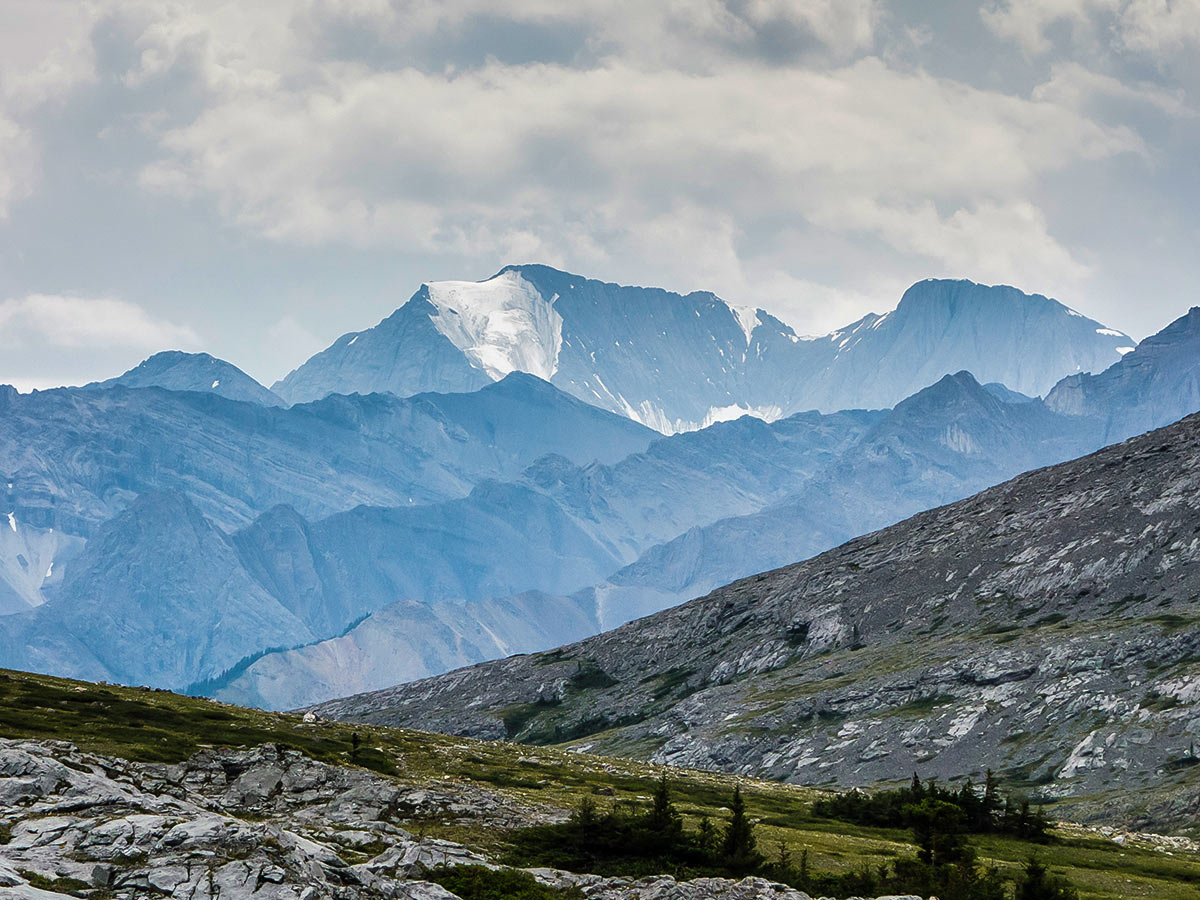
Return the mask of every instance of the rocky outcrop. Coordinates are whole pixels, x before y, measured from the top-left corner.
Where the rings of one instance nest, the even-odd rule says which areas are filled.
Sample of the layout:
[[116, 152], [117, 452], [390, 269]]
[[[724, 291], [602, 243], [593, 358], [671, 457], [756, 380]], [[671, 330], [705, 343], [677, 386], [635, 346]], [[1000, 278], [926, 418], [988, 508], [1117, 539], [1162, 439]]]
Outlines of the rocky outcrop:
[[0, 815], [9, 838], [0, 848], [0, 886], [22, 889], [13, 896], [37, 897], [29, 881], [66, 890], [84, 887], [107, 888], [113, 897], [135, 899], [155, 897], [290, 900], [301, 898], [406, 898], [428, 900], [453, 896], [437, 886], [421, 881], [420, 874], [432, 866], [487, 863], [483, 858], [452, 842], [417, 837], [393, 823], [400, 817], [433, 816], [503, 828], [548, 819], [547, 812], [515, 808], [478, 787], [408, 787], [360, 770], [327, 765], [269, 745], [249, 751], [206, 751], [177, 766], [139, 764], [77, 751], [70, 744], [0, 741]]
[[[455, 895], [421, 877], [435, 867], [466, 865], [497, 866], [485, 857], [453, 842], [414, 835], [396, 822], [427, 819], [486, 828], [508, 828], [562, 818], [562, 810], [526, 807], [473, 785], [432, 780], [407, 784], [352, 768], [327, 765], [270, 744], [249, 751], [207, 750], [178, 765], [140, 764], [80, 751], [66, 742], [0, 741], [0, 896], [17, 900], [60, 900], [65, 894], [94, 889], [115, 900], [455, 900]], [[633, 880], [538, 869], [529, 872], [554, 889], [576, 887], [590, 900], [807, 900], [807, 895], [756, 877], [737, 881], [707, 878], [680, 883], [667, 876]]]

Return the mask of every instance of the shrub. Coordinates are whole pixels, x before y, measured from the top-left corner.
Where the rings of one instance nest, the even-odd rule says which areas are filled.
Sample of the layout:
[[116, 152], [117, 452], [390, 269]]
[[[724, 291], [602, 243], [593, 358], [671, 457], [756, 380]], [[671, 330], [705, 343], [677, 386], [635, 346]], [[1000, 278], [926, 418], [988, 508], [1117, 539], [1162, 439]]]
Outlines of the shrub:
[[463, 900], [582, 900], [583, 894], [576, 888], [558, 890], [541, 884], [528, 873], [514, 869], [493, 870], [482, 866], [438, 867], [426, 873], [425, 878], [440, 885]]

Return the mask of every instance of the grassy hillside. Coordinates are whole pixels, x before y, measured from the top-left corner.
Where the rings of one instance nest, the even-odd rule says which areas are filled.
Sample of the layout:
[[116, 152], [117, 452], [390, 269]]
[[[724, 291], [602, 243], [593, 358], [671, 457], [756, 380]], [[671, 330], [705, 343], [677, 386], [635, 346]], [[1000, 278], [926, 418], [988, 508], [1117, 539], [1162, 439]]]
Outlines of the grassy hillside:
[[[515, 805], [574, 807], [586, 796], [602, 805], [623, 801], [647, 805], [662, 768], [635, 762], [497, 742], [486, 742], [406, 730], [328, 722], [306, 723], [296, 716], [262, 712], [164, 692], [85, 683], [3, 670], [0, 674], [0, 737], [70, 741], [87, 750], [140, 761], [176, 762], [205, 746], [250, 746], [272, 741], [330, 763], [358, 764], [410, 784], [450, 780], [484, 785], [510, 798]], [[689, 770], [671, 770], [669, 776], [678, 806], [691, 828], [705, 815], [722, 821], [735, 783], [741, 786], [764, 854], [776, 855], [781, 844], [796, 858], [806, 847], [813, 869], [847, 872], [913, 852], [908, 832], [855, 826], [813, 817], [809, 806], [819, 793], [802, 787]], [[1060, 825], [1054, 843], [1037, 850], [1041, 858], [1076, 884], [1082, 898], [1151, 898], [1200, 900], [1200, 853], [1178, 847], [1163, 851], [1135, 838], [1121, 846], [1097, 833]], [[410, 829], [460, 842], [473, 848], [500, 854], [509, 846], [505, 832], [433, 821], [408, 823]], [[1014, 872], [1031, 853], [1031, 845], [1008, 837], [986, 836], [974, 840], [982, 857]]]

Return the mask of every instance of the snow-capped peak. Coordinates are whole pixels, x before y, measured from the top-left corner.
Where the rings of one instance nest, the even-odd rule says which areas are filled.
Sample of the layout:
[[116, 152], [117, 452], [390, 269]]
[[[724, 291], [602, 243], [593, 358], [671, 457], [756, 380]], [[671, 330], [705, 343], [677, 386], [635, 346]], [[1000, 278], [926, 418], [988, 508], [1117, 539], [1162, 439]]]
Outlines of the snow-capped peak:
[[548, 381], [557, 370], [558, 358], [562, 343], [562, 318], [549, 301], [516, 270], [507, 270], [484, 282], [448, 281], [428, 284], [428, 300], [438, 309], [431, 319], [436, 328], [495, 381], [514, 371], [523, 371]]

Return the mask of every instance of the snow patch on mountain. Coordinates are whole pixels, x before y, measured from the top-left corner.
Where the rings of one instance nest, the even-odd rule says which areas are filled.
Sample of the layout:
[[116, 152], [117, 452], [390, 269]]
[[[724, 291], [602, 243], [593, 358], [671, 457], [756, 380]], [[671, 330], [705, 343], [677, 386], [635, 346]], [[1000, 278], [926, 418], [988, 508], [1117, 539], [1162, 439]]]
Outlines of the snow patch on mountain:
[[759, 316], [759, 311], [756, 307], [738, 306], [729, 306], [746, 337], [747, 345], [751, 342], [754, 329], [758, 327], [761, 323]]
[[767, 422], [772, 422], [782, 417], [782, 411], [780, 407], [771, 405], [757, 406], [745, 406], [738, 404], [732, 404], [727, 406], [711, 408], [700, 426], [706, 428], [711, 425], [721, 422], [733, 421], [747, 415], [755, 417]]
[[514, 371], [523, 371], [548, 381], [555, 373], [562, 344], [562, 317], [534, 286], [524, 279], [519, 271], [507, 270], [484, 282], [451, 281], [433, 282], [428, 285], [428, 299], [438, 309], [431, 319], [438, 331], [462, 351], [495, 381]]

